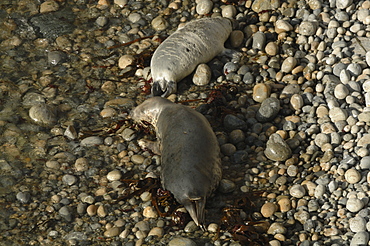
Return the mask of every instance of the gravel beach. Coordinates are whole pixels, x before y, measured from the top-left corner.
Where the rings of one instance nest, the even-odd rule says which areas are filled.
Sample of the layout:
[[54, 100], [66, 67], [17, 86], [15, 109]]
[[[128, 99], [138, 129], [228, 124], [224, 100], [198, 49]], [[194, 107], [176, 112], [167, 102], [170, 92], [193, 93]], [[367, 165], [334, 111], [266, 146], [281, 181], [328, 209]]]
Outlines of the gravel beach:
[[[267, 245], [274, 246], [369, 245], [370, 221], [369, 197], [370, 189], [370, 1], [338, 0], [239, 0], [156, 1], [108, 0], [0, 0], [0, 245], [103, 245], [124, 246], [157, 245], [182, 246], [212, 246]], [[221, 54], [206, 64], [200, 64], [194, 72], [177, 85], [177, 92], [168, 97], [171, 101], [192, 107], [208, 119], [218, 139], [222, 156], [223, 179], [206, 206], [206, 232], [189, 220], [182, 226], [173, 222], [171, 216], [161, 217], [152, 202], [156, 195], [146, 190], [126, 199], [120, 199], [130, 192], [129, 182], [160, 177], [160, 156], [139, 147], [138, 140], [156, 136], [127, 119], [129, 112], [149, 97], [150, 61], [153, 53], [163, 40], [192, 19], [219, 17], [231, 18], [234, 28], [225, 44], [226, 48], [239, 52], [238, 59]], [[222, 214], [226, 211], [235, 211], [237, 215], [227, 219]], [[260, 225], [265, 225], [264, 230], [256, 229]], [[248, 205], [237, 203], [244, 199]]]

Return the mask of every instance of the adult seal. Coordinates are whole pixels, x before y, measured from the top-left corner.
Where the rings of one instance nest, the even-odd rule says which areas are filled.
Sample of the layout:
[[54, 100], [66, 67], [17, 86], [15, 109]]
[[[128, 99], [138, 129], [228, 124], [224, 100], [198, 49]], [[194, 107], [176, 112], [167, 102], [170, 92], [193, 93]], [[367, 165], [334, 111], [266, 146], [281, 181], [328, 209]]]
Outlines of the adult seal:
[[208, 198], [218, 185], [222, 175], [219, 144], [213, 131], [207, 119], [200, 113], [186, 106], [176, 104], [162, 97], [153, 97], [148, 99], [134, 109], [130, 114], [132, 119], [137, 122], [146, 121], [153, 125], [155, 129], [161, 155], [161, 178], [162, 186], [173, 194], [176, 200], [184, 206], [196, 224], [203, 227], [205, 219], [205, 205]]
[[152, 95], [166, 97], [177, 90], [177, 83], [190, 74], [196, 67], [199, 63], [206, 63], [218, 55], [226, 50], [224, 44], [232, 30], [232, 24], [230, 19], [219, 17], [214, 18], [203, 18], [192, 21], [176, 31], [171, 35], [157, 48], [152, 57], [151, 62], [151, 71], [153, 82], [152, 91]]

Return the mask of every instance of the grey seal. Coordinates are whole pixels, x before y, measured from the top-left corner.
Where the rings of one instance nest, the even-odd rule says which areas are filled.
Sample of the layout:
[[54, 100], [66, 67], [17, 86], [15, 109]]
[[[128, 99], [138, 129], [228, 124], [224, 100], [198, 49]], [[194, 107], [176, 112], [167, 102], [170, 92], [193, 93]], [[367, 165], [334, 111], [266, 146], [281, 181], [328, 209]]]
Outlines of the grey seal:
[[161, 180], [162, 186], [173, 194], [176, 200], [184, 206], [196, 224], [203, 227], [205, 219], [205, 206], [207, 199], [216, 188], [221, 179], [222, 173], [219, 144], [215, 135], [207, 119], [200, 113], [186, 106], [176, 104], [162, 97], [153, 97], [148, 99], [131, 111], [130, 115], [133, 120], [137, 122], [146, 121], [153, 125], [155, 129], [161, 155]]
[[152, 96], [161, 96], [166, 97], [177, 90], [177, 83], [187, 76], [201, 63], [207, 63], [217, 55], [223, 52], [230, 52], [230, 50], [225, 49], [224, 44], [232, 30], [232, 23], [230, 19], [219, 17], [214, 18], [204, 18], [195, 20], [188, 23], [182, 28], [178, 29], [163, 42], [159, 46], [154, 53], [151, 60], [151, 72], [153, 81], [152, 92]]

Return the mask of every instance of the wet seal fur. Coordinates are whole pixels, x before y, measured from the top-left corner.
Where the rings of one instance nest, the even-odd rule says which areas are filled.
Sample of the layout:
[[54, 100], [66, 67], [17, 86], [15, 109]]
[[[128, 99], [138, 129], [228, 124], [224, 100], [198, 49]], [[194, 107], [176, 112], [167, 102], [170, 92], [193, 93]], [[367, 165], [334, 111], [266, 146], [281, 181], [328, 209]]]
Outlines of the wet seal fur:
[[177, 83], [190, 74], [199, 64], [208, 62], [216, 56], [223, 52], [230, 52], [224, 48], [224, 44], [232, 30], [232, 23], [230, 19], [219, 17], [214, 18], [204, 18], [195, 20], [188, 23], [182, 28], [179, 29], [171, 35], [157, 48], [152, 57], [151, 62], [151, 71], [153, 82], [152, 91], [152, 95], [166, 97], [177, 91]]
[[205, 219], [205, 205], [207, 199], [215, 189], [222, 177], [222, 173], [219, 144], [215, 135], [207, 119], [200, 113], [186, 106], [176, 104], [162, 97], [153, 97], [148, 99], [134, 109], [130, 114], [132, 119], [138, 122], [145, 121], [151, 123], [155, 128], [161, 154], [161, 180], [163, 188], [172, 192], [177, 201], [185, 207], [196, 224], [203, 227]]

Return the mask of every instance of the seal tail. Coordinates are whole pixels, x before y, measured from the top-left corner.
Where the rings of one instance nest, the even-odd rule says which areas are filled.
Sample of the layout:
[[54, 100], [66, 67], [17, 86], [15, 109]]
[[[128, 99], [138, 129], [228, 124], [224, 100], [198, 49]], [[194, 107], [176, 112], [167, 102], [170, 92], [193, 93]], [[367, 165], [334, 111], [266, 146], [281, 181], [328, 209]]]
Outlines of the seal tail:
[[204, 227], [205, 219], [205, 209], [206, 199], [202, 197], [198, 197], [196, 198], [189, 198], [190, 202], [185, 205], [184, 205], [186, 209], [189, 213], [191, 217], [194, 221], [197, 226], [200, 226], [203, 231], [205, 231], [205, 225]]

